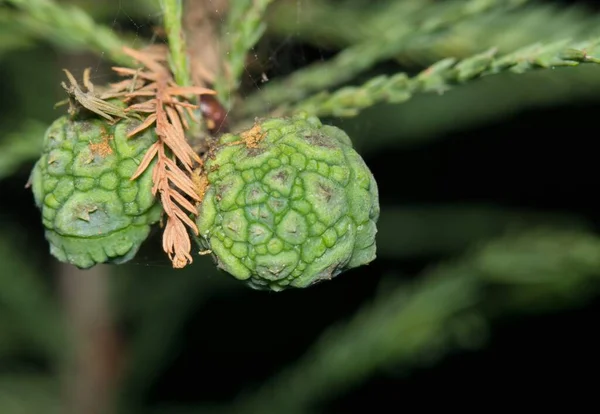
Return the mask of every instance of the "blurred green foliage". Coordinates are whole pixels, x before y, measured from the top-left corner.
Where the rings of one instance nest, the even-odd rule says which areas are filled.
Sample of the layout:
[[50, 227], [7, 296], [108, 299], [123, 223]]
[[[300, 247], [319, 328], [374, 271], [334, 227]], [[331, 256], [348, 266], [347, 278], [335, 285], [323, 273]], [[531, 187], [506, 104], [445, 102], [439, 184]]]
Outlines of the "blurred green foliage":
[[[600, 245], [594, 215], [584, 214], [566, 201], [563, 208], [472, 201], [444, 202], [442, 198], [406, 201], [398, 176], [379, 176], [383, 203], [378, 238], [378, 262], [323, 285], [280, 298], [250, 291], [219, 273], [208, 258], [199, 258], [186, 270], [173, 270], [161, 254], [158, 241], [151, 238], [133, 263], [105, 269], [115, 327], [122, 339], [122, 371], [117, 387], [116, 412], [311, 412], [316, 406], [351, 391], [383, 369], [406, 371], [437, 364], [447, 353], [485, 348], [495, 322], [500, 317], [585, 306], [597, 297], [600, 272]], [[325, 1], [274, 1], [261, 21], [265, 0], [244, 19], [249, 2], [240, 2], [234, 19], [223, 17], [225, 50], [234, 54], [222, 57], [234, 68], [231, 78], [221, 79], [223, 92], [240, 92], [231, 114], [234, 127], [242, 127], [251, 117], [290, 108], [317, 92], [314, 109], [348, 132], [358, 150], [374, 163], [382, 153], [398, 154], [418, 148], [434, 153], [432, 145], [455, 133], [490, 126], [478, 139], [485, 140], [495, 127], [528, 108], [540, 111], [561, 104], [597, 105], [600, 88], [600, 67], [592, 65], [554, 69], [556, 62], [596, 62], [599, 14], [578, 6], [559, 6], [551, 2], [486, 0], [441, 2], [414, 0], [368, 2], [363, 0]], [[92, 66], [95, 84], [114, 80], [107, 67], [114, 62], [128, 63], [118, 50], [122, 44], [137, 46], [152, 41], [153, 27], [163, 24], [159, 1], [28, 1], [0, 0], [0, 184], [0, 263], [0, 413], [58, 413], [67, 410], [63, 381], [74, 353], [68, 312], [61, 289], [61, 270], [49, 255], [38, 214], [26, 184], [30, 168], [40, 152], [44, 129], [65, 110], [53, 105], [64, 98], [62, 68], [70, 68], [78, 77], [84, 67]], [[200, 393], [206, 375], [216, 375], [236, 354], [269, 366], [241, 385], [233, 377], [245, 378], [241, 368], [228, 381], [235, 384], [219, 397], [157, 403], [151, 396], [196, 334], [213, 346], [215, 368], [193, 367], [197, 377], [178, 382], [177, 387], [190, 380]], [[425, 89], [438, 93], [388, 100], [389, 88], [360, 88], [376, 76], [413, 80], [445, 61], [438, 83]], [[284, 48], [294, 49], [297, 43], [336, 52], [335, 57], [292, 62], [286, 77]], [[358, 96], [343, 101], [344, 114], [328, 108], [323, 99], [349, 91]], [[381, 169], [375, 171], [399, 171], [429, 192], [423, 172], [402, 170], [402, 165]], [[565, 123], [564, 146], [582, 131], [565, 118], [549, 124], [549, 130]], [[456, 83], [456, 58], [478, 63]], [[343, 306], [344, 295], [361, 292], [355, 306]], [[245, 58], [249, 49], [264, 66], [251, 66]], [[549, 49], [553, 60], [541, 62], [536, 59]], [[472, 79], [492, 67], [493, 76]], [[533, 71], [524, 74], [506, 72], [525, 67]], [[484, 180], [474, 170], [468, 179]], [[582, 192], [595, 191], [581, 181]], [[250, 330], [249, 337], [230, 332]], [[550, 49], [530, 47], [537, 44], [552, 45]], [[281, 350], [294, 342], [296, 351]], [[247, 36], [234, 37], [236, 27]], [[273, 79], [262, 85], [261, 74]]]

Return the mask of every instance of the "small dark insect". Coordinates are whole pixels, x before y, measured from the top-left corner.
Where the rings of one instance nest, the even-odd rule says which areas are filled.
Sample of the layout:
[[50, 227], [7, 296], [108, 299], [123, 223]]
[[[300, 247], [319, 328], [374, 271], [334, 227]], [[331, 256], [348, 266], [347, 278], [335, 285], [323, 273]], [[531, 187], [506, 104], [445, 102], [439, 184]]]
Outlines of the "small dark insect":
[[214, 96], [208, 95], [200, 95], [200, 110], [207, 124], [207, 127], [211, 135], [217, 135], [217, 133], [224, 133], [228, 132], [228, 124], [226, 119], [228, 114], [226, 110]]

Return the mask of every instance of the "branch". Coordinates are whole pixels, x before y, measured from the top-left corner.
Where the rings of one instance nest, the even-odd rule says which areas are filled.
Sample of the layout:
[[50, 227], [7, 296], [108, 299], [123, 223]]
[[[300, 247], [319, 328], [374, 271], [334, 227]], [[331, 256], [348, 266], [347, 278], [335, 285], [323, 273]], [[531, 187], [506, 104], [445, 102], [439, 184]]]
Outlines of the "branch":
[[538, 70], [523, 74], [507, 73], [468, 83], [443, 96], [435, 94], [420, 94], [405, 105], [380, 104], [367, 108], [358, 115], [351, 118], [344, 118], [344, 128], [349, 131], [353, 131], [353, 144], [363, 156], [380, 150], [405, 149], [432, 143], [445, 138], [448, 134], [497, 122], [521, 112], [532, 109], [536, 110], [570, 103], [583, 104], [595, 102], [600, 88], [600, 78], [596, 65], [581, 65], [577, 67], [560, 70]]
[[170, 53], [169, 58], [170, 66], [177, 84], [183, 86], [187, 86], [191, 85], [187, 53], [182, 26], [182, 0], [161, 0], [161, 4], [164, 14], [164, 26], [167, 33]]
[[497, 58], [495, 49], [471, 57], [461, 61], [451, 58], [441, 60], [411, 79], [404, 72], [391, 76], [380, 76], [372, 79], [360, 86], [345, 87], [331, 93], [323, 92], [305, 100], [292, 107], [279, 109], [284, 113], [302, 111], [321, 116], [353, 117], [361, 110], [381, 102], [400, 103], [408, 100], [417, 92], [432, 92], [443, 93], [453, 86], [486, 76], [507, 72], [522, 73], [537, 69], [551, 69], [564, 66], [575, 66], [581, 63], [600, 63], [600, 58], [594, 57], [594, 53], [600, 53], [600, 38], [586, 42], [576, 42], [562, 41], [547, 45], [535, 44], [521, 49], [513, 53]]
[[[504, 9], [522, 1], [493, 0], [486, 2], [472, 0], [466, 1], [441, 2], [429, 5], [413, 6], [414, 12], [406, 11], [390, 10], [385, 21], [380, 21], [379, 30], [364, 40], [345, 49], [333, 58], [325, 62], [313, 64], [303, 69], [298, 70], [286, 78], [270, 82], [261, 90], [248, 97], [245, 101], [242, 116], [258, 115], [265, 112], [271, 107], [275, 107], [283, 103], [299, 101], [314, 92], [324, 90], [348, 81], [377, 63], [396, 56], [410, 44], [426, 35], [443, 30], [465, 19], [496, 8]], [[402, 22], [398, 25], [397, 16], [404, 16]]]

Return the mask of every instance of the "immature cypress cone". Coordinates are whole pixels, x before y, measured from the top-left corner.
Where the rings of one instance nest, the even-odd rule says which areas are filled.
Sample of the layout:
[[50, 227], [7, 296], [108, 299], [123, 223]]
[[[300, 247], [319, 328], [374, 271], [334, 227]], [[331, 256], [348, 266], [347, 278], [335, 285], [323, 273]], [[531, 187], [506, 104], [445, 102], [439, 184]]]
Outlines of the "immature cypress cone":
[[270, 119], [259, 122], [251, 130], [239, 135], [226, 134], [221, 137], [214, 151], [206, 157], [209, 187], [199, 208], [198, 224], [201, 245], [211, 251], [219, 267], [256, 289], [282, 290], [288, 287], [307, 287], [319, 281], [329, 279], [348, 269], [372, 262], [376, 255], [375, 233], [379, 213], [378, 188], [373, 176], [345, 133], [336, 127], [323, 125], [317, 118], [300, 115], [290, 119]]
[[46, 238], [50, 244], [51, 254], [61, 261], [83, 268], [88, 268], [98, 263], [122, 263], [132, 259], [149, 233], [151, 224], [159, 220], [162, 208], [151, 192], [152, 183], [151, 168], [134, 181], [130, 180], [146, 150], [157, 139], [150, 130], [130, 138], [125, 137], [140, 122], [124, 119], [112, 126], [97, 118], [73, 120], [65, 116], [58, 119], [50, 126], [45, 135], [43, 152], [33, 169], [30, 180], [36, 204], [41, 209]]

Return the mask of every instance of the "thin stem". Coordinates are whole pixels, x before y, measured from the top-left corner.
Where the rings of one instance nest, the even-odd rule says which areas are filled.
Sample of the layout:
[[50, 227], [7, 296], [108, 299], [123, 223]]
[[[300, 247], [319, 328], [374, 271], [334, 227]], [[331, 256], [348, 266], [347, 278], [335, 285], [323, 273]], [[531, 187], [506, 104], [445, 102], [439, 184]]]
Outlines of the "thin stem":
[[[161, 0], [161, 7], [164, 13], [164, 27], [167, 34], [169, 49], [169, 64], [175, 80], [178, 85], [183, 86], [188, 86], [192, 85], [191, 77], [189, 67], [189, 63], [184, 31], [182, 26], [183, 4], [183, 0]], [[188, 136], [200, 136], [201, 124], [198, 122], [192, 122], [192, 117], [186, 112], [184, 116], [187, 120], [189, 125], [189, 131]], [[195, 104], [198, 100], [197, 96], [191, 96], [187, 99]], [[195, 119], [200, 120], [202, 116], [200, 111], [196, 111]]]
[[188, 65], [187, 53], [182, 25], [182, 10], [183, 12], [182, 0], [161, 0], [161, 4], [164, 14], [164, 26], [167, 34], [170, 52], [170, 66], [177, 84], [183, 86], [187, 86], [191, 85], [190, 76]]

